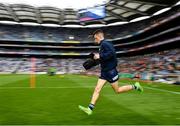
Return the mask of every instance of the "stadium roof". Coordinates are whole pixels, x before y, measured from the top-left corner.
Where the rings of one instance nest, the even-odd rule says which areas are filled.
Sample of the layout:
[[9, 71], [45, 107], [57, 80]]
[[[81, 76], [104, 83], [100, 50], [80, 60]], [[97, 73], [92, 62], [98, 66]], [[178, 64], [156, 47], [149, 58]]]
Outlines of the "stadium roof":
[[[138, 21], [137, 17], [140, 20], [151, 17], [152, 15], [156, 13], [156, 14], [163, 9], [167, 10], [177, 3], [180, 0], [109, 0], [111, 1], [106, 1], [105, 6], [106, 15], [103, 19], [84, 22], [80, 22], [79, 18], [78, 17], [78, 7], [61, 8], [50, 6], [38, 6], [27, 4], [15, 4], [9, 3], [11, 4], [0, 3], [0, 21], [10, 21], [18, 23], [23, 23], [28, 22], [38, 24], [54, 24], [58, 26], [63, 25], [71, 25], [84, 26], [97, 24], [101, 25], [118, 24], [127, 23], [133, 21]], [[103, 3], [106, 0], [102, 0]], [[79, 9], [81, 8], [80, 6]]]
[[66, 8], [70, 8], [79, 9], [91, 7], [98, 5], [104, 4], [108, 2], [110, 0], [83, 0], [85, 1], [79, 0], [0, 0], [0, 3], [9, 4], [25, 4], [30, 5], [36, 7], [49, 6], [63, 9]]

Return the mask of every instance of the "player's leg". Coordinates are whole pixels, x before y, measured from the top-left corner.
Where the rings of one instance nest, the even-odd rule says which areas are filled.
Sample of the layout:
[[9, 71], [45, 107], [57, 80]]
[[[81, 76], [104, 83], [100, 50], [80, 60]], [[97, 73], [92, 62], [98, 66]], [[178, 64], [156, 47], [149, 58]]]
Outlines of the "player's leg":
[[101, 89], [102, 89], [106, 82], [106, 80], [102, 79], [98, 79], [98, 81], [93, 93], [91, 100], [91, 101], [88, 107], [84, 107], [79, 105], [79, 109], [83, 111], [89, 115], [93, 114], [92, 113], [92, 109], [93, 110], [96, 103], [99, 97]]
[[107, 73], [108, 80], [111, 84], [112, 87], [116, 93], [120, 93], [129, 91], [134, 89], [135, 90], [141, 91], [142, 93], [143, 89], [139, 83], [137, 81], [136, 83], [132, 85], [118, 86], [119, 75], [117, 69], [114, 69], [112, 70], [111, 71]]
[[97, 84], [95, 88], [92, 96], [91, 101], [90, 103], [94, 105], [95, 105], [97, 100], [98, 100], [100, 92], [103, 87], [107, 81], [103, 79], [100, 79], [99, 77]]
[[112, 88], [113, 88], [116, 93], [121, 93], [126, 92], [132, 90], [136, 90], [142, 92], [143, 92], [143, 88], [142, 87], [139, 83], [139, 82], [134, 83], [136, 84], [130, 85], [120, 86], [118, 85], [118, 81], [111, 83]]
[[121, 86], [121, 88], [118, 84], [118, 81], [111, 83], [111, 85], [115, 92], [118, 93], [126, 92], [134, 89], [134, 86], [133, 85], [129, 85]]

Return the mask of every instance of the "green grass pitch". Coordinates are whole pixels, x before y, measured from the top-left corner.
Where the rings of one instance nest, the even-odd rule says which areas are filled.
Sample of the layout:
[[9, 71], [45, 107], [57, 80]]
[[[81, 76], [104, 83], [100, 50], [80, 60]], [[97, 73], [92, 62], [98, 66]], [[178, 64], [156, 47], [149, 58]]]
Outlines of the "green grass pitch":
[[[144, 93], [139, 93], [135, 91], [130, 92], [116, 95], [108, 83], [102, 90], [100, 98], [94, 110], [93, 115], [88, 116], [84, 113], [78, 109], [78, 105], [82, 105], [86, 106], [88, 105], [98, 77], [91, 77], [79, 75], [57, 75], [55, 76], [39, 75], [36, 76], [36, 89], [29, 88], [29, 83], [30, 79], [29, 75], [10, 75], [0, 75], [0, 125], [9, 125], [14, 124], [21, 125], [50, 125], [48, 124], [57, 125], [72, 125], [70, 124], [79, 125], [132, 125], [159, 125], [180, 124], [180, 86], [155, 83], [141, 83], [144, 87]], [[133, 80], [120, 80], [120, 85], [127, 83], [133, 83]]]

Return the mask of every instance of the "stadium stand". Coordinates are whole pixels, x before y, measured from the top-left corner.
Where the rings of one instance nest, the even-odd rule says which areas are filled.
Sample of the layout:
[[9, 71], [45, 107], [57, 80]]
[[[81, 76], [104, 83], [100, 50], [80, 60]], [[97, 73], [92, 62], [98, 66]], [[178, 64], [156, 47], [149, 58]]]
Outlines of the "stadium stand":
[[[180, 73], [180, 49], [175, 49], [177, 50], [171, 50], [150, 54], [149, 54], [142, 56], [126, 57], [122, 57], [118, 59], [118, 64], [119, 62], [118, 68], [120, 75], [130, 74], [131, 79], [132, 78], [139, 78], [143, 80], [154, 80], [169, 83], [177, 83], [178, 76]], [[98, 66], [89, 71], [83, 71], [84, 69], [82, 65], [82, 63], [86, 60], [84, 59], [51, 59], [37, 58], [36, 63], [36, 72], [38, 73], [42, 73], [47, 72], [49, 67], [53, 67], [56, 68], [58, 73], [70, 73], [94, 75], [99, 75], [100, 71]], [[3, 73], [27, 73], [31, 72], [31, 63], [30, 58], [0, 58], [0, 64], [2, 67], [0, 68], [0, 72]], [[50, 60], [52, 61], [48, 64], [49, 59]], [[171, 79], [174, 78], [176, 79], [176, 81]]]
[[[88, 37], [91, 35], [95, 28], [65, 28], [61, 27], [57, 29], [58, 28], [51, 28], [39, 26], [32, 26], [12, 25], [1, 25], [0, 33], [1, 35], [1, 40], [23, 41], [46, 42], [58, 42], [75, 40], [87, 43], [92, 41], [92, 39]], [[179, 11], [178, 6], [176, 6], [164, 14], [158, 15], [146, 20], [137, 22], [130, 23], [118, 26], [116, 26], [102, 27], [103, 31], [107, 34], [107, 38], [111, 40], [121, 40], [127, 38], [131, 38], [131, 39], [137, 35], [139, 40], [140, 39], [138, 35], [145, 37], [143, 33], [154, 29], [154, 31], [159, 32], [155, 30], [157, 29], [163, 24], [166, 24], [166, 27], [163, 29], [170, 27], [175, 26], [178, 24], [174, 22], [176, 22], [179, 16], [178, 10]], [[171, 25], [167, 25], [167, 21], [171, 21], [170, 23]], [[153, 33], [154, 35], [154, 32], [151, 31], [151, 35]], [[129, 41], [129, 39], [125, 40], [123, 41]]]

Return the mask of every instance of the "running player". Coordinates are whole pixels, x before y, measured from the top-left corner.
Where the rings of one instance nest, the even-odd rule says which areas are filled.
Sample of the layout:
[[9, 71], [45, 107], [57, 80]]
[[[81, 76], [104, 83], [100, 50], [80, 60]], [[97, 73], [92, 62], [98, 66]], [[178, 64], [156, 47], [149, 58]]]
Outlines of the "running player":
[[79, 104], [79, 109], [83, 111], [89, 115], [91, 115], [95, 106], [97, 100], [98, 100], [101, 90], [106, 83], [107, 82], [109, 82], [114, 90], [117, 94], [130, 91], [132, 90], [136, 90], [142, 92], [143, 92], [143, 89], [141, 85], [137, 81], [135, 84], [131, 85], [122, 86], [118, 86], [118, 81], [119, 77], [118, 72], [116, 68], [117, 66], [117, 62], [116, 53], [112, 43], [104, 39], [104, 35], [103, 31], [99, 29], [94, 32], [93, 35], [95, 42], [95, 43], [100, 45], [99, 52], [94, 54], [94, 58], [95, 60], [99, 59], [100, 60], [101, 70], [101, 74], [99, 78], [93, 94], [91, 100], [91, 101], [88, 107], [84, 107], [80, 105]]

